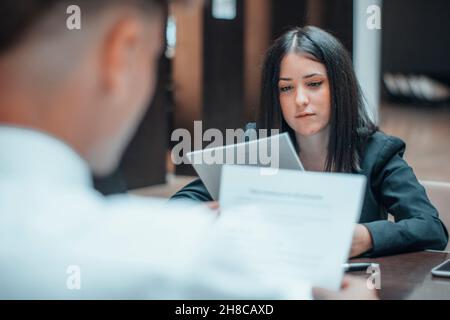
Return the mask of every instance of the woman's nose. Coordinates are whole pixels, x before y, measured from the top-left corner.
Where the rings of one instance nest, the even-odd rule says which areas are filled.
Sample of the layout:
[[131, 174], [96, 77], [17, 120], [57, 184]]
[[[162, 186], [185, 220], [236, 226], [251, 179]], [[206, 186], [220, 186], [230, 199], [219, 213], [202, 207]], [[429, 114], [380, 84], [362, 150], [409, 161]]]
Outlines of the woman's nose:
[[296, 104], [300, 106], [305, 106], [309, 104], [309, 98], [303, 89], [298, 89], [296, 93]]

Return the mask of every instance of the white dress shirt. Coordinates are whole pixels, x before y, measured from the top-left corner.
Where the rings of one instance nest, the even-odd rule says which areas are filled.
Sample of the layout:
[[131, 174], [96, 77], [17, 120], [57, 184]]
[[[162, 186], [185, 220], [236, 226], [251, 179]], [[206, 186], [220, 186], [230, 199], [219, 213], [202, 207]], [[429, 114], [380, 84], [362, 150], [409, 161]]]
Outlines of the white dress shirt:
[[83, 159], [67, 145], [55, 138], [37, 131], [0, 125], [0, 299], [210, 299], [258, 299], [309, 298], [310, 287], [300, 282], [289, 286], [274, 283], [267, 279], [261, 279], [255, 271], [246, 269], [245, 257], [235, 255], [231, 244], [217, 242], [222, 229], [214, 221], [215, 217], [202, 207], [185, 204], [174, 206], [158, 200], [127, 195], [104, 197], [93, 189], [89, 168]]

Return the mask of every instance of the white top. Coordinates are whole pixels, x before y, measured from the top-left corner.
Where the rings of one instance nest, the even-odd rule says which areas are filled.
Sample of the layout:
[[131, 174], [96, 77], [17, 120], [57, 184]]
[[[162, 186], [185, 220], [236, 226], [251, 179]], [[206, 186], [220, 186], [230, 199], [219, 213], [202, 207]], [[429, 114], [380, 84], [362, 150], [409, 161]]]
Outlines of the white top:
[[0, 125], [0, 299], [233, 299], [310, 299], [310, 287], [299, 282], [288, 288], [259, 277], [253, 270], [246, 268], [245, 257], [237, 256], [230, 243], [216, 243], [222, 231], [220, 225], [214, 223], [215, 217], [202, 207], [184, 203], [173, 206], [159, 200], [127, 195], [104, 197], [93, 189], [89, 168], [82, 158], [67, 145], [55, 138], [37, 131]]

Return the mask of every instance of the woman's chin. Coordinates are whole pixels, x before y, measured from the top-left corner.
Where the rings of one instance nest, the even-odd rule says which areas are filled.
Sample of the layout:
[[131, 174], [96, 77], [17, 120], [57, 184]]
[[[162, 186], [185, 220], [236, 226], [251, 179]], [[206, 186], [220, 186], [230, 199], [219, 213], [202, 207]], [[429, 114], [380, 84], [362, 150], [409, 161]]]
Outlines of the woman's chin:
[[321, 129], [313, 128], [302, 128], [297, 130], [295, 129], [294, 129], [297, 134], [303, 137], [308, 137], [316, 135], [320, 130]]

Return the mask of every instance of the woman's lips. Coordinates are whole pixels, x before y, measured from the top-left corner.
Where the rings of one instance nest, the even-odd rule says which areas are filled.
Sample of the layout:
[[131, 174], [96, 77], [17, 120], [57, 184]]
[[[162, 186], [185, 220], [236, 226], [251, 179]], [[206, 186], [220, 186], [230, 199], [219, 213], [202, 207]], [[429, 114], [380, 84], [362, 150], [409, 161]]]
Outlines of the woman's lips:
[[306, 117], [315, 115], [315, 113], [309, 112], [305, 112], [295, 115], [295, 118], [304, 118]]

